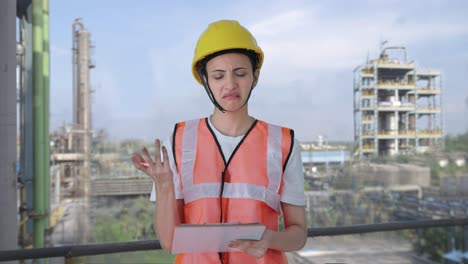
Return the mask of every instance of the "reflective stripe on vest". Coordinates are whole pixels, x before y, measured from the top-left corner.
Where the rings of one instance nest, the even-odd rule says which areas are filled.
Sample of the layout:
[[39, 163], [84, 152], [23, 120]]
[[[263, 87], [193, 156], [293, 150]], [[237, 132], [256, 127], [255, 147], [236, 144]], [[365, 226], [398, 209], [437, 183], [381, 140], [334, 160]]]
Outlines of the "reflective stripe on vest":
[[[267, 155], [267, 167], [268, 187], [258, 185], [243, 183], [225, 183], [222, 198], [244, 198], [258, 200], [264, 202], [270, 207], [278, 213], [280, 209], [280, 197], [279, 192], [281, 184], [281, 179], [283, 171], [282, 164], [282, 128], [274, 125], [268, 124]], [[183, 188], [184, 198], [186, 204], [190, 202], [205, 198], [219, 198], [219, 194], [221, 186], [220, 182], [214, 183], [205, 183], [193, 184], [193, 174], [195, 162], [198, 136], [199, 119], [185, 122], [182, 143], [181, 175]]]
[[[180, 182], [184, 195], [184, 223], [191, 224], [197, 224], [227, 222], [246, 223], [259, 222], [263, 224], [270, 230], [278, 231], [278, 223], [283, 172], [292, 148], [293, 130], [270, 125], [262, 121], [256, 121], [243, 138], [240, 144], [234, 151], [229, 160], [224, 157], [218, 141], [206, 119], [182, 122], [176, 125], [174, 132], [174, 159], [180, 175]], [[269, 248], [264, 256], [258, 259], [242, 252], [230, 252], [222, 254], [223, 263], [228, 264], [240, 263], [245, 264], [284, 264], [288, 261], [283, 253]], [[220, 264], [219, 253], [188, 253], [177, 255], [175, 262], [179, 264], [197, 263]], [[224, 178], [223, 199], [220, 199], [221, 179]]]

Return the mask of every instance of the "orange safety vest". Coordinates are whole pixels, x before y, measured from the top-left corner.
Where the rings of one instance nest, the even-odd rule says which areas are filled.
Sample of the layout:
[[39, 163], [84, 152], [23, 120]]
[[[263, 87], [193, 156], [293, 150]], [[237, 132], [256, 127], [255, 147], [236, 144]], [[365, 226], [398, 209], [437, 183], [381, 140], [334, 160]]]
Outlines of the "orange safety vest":
[[[173, 144], [174, 159], [179, 172], [185, 204], [184, 208], [185, 224], [198, 224], [227, 222], [248, 223], [259, 222], [265, 225], [268, 229], [277, 231], [280, 212], [280, 196], [282, 191], [283, 173], [292, 150], [294, 134], [293, 130], [269, 124], [257, 119], [233, 152], [230, 159], [225, 161], [219, 144], [206, 118], [179, 123], [175, 126]], [[222, 257], [223, 264], [276, 263], [288, 263], [285, 255], [280, 251], [269, 249], [263, 257], [258, 259], [242, 252], [212, 253], [195, 254], [191, 253], [179, 254], [176, 258], [175, 263], [220, 263]], [[221, 202], [219, 193], [223, 189]]]

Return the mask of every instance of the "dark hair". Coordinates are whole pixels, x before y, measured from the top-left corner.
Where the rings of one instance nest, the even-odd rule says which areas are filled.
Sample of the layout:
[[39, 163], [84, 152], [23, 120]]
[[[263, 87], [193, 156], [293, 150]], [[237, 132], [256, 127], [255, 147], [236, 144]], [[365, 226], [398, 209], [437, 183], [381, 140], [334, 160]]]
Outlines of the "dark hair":
[[[246, 55], [249, 59], [251, 62], [253, 71], [254, 73], [257, 68], [257, 67], [259, 59], [257, 54], [255, 51], [244, 49], [227, 49], [229, 50], [224, 50], [217, 52], [214, 53], [207, 56], [198, 62], [200, 63], [197, 64], [197, 68], [200, 69], [201, 73], [205, 75], [207, 74], [206, 69], [207, 62], [216, 57], [220, 55], [231, 53], [240, 53]], [[201, 75], [200, 78], [202, 77]]]

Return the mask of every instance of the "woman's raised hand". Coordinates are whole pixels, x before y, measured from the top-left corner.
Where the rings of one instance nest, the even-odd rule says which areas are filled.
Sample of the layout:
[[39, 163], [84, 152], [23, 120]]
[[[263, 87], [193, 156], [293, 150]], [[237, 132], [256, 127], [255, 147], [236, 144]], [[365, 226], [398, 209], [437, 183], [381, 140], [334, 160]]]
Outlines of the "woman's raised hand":
[[[155, 139], [155, 151], [154, 162], [153, 160], [148, 152], [147, 148], [143, 147], [141, 151], [142, 155], [139, 153], [134, 153], [131, 158], [136, 169], [142, 171], [153, 179], [156, 185], [160, 185], [170, 183], [173, 181], [173, 176], [172, 172], [170, 168], [168, 155], [167, 150], [164, 146], [161, 147], [161, 143], [159, 139]], [[161, 150], [162, 148], [162, 160], [161, 157]]]

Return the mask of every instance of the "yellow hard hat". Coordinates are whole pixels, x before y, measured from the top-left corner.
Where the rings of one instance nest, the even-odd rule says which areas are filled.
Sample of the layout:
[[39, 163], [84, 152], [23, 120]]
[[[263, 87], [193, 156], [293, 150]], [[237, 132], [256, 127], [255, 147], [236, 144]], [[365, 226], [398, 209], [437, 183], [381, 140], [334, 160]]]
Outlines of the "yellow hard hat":
[[211, 23], [205, 31], [203, 32], [198, 41], [195, 50], [192, 65], [192, 73], [195, 79], [201, 84], [202, 84], [197, 68], [200, 61], [201, 61], [208, 56], [221, 51], [235, 49], [244, 49], [253, 52], [257, 55], [257, 62], [256, 69], [260, 69], [262, 65], [264, 56], [262, 51], [252, 34], [237, 21], [231, 20], [221, 20], [216, 22]]

